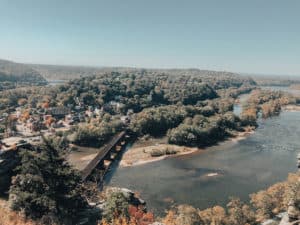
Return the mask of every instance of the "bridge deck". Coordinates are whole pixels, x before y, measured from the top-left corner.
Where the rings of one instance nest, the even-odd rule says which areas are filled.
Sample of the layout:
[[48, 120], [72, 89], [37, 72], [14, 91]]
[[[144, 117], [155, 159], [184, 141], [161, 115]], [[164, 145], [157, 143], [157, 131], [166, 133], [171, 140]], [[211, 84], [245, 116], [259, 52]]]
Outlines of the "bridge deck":
[[71, 152], [67, 157], [67, 161], [72, 165], [78, 170], [80, 171], [83, 180], [85, 180], [91, 173], [95, 168], [105, 157], [120, 140], [125, 136], [126, 132], [124, 131], [116, 135], [106, 144], [100, 148], [84, 147], [78, 146], [76, 151]]

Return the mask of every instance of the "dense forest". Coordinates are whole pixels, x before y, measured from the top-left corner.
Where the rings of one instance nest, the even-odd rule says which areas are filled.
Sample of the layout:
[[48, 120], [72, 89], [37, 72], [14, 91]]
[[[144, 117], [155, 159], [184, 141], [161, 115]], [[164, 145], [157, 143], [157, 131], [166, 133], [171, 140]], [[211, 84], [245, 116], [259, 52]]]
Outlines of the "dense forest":
[[297, 100], [281, 92], [256, 90], [247, 103], [243, 107], [243, 112], [240, 118], [232, 114], [234, 101], [240, 94], [247, 93], [255, 88], [255, 82], [249, 78], [242, 77], [231, 73], [222, 73], [222, 76], [194, 75], [180, 76], [141, 70], [136, 73], [124, 73], [114, 72], [102, 75], [79, 78], [62, 85], [50, 87], [21, 88], [3, 91], [0, 100], [0, 110], [5, 111], [14, 110], [18, 105], [31, 112], [34, 107], [43, 111], [45, 107], [66, 106], [73, 110], [79, 105], [84, 109], [92, 108], [101, 110], [101, 116], [93, 118], [84, 118], [85, 124], [78, 124], [66, 133], [58, 137], [83, 146], [101, 146], [113, 135], [124, 128], [120, 120], [120, 116], [134, 113], [131, 120], [130, 129], [139, 136], [149, 135], [158, 137], [167, 135], [170, 143], [193, 146], [203, 146], [212, 144], [229, 136], [236, 131], [241, 131], [243, 126], [255, 126], [259, 111], [265, 117], [280, 113], [282, 105], [295, 102]]
[[297, 100], [282, 92], [257, 90], [253, 92], [250, 98], [243, 107], [243, 111], [240, 118], [232, 113], [235, 100], [240, 94], [247, 93], [256, 88], [255, 83], [252, 79], [231, 73], [219, 72], [217, 76], [213, 76], [216, 72], [188, 70], [190, 75], [182, 75], [186, 70], [174, 70], [175, 74], [171, 74], [149, 70], [139, 70], [135, 73], [119, 72], [113, 72], [100, 75], [90, 76], [72, 80], [63, 85], [55, 86], [27, 88], [21, 88], [3, 91], [0, 100], [0, 108], [1, 112], [7, 112], [21, 106], [23, 110], [31, 113], [35, 110], [44, 111], [49, 107], [68, 107], [71, 111], [85, 110], [98, 109], [98, 117], [95, 113], [92, 117], [83, 116], [80, 120], [85, 123], [79, 123], [63, 134], [59, 133], [56, 137], [63, 143], [73, 143], [84, 146], [101, 146], [115, 134], [125, 128], [120, 119], [123, 115], [131, 115], [131, 122], [128, 128], [139, 137], [146, 135], [157, 137], [167, 136], [170, 143], [181, 145], [196, 146], [200, 147], [210, 145], [229, 136], [233, 135], [238, 131], [242, 131], [245, 126], [256, 126], [256, 121], [260, 112], [265, 118], [279, 113], [282, 105], [296, 102]]
[[[29, 112], [36, 108], [41, 111], [48, 107], [64, 106], [76, 111], [78, 107], [82, 109], [100, 109], [101, 117], [84, 118], [85, 124], [79, 124], [63, 135], [68, 140], [79, 145], [86, 145], [100, 146], [114, 134], [124, 129], [120, 123], [120, 116], [133, 114], [130, 129], [139, 136], [147, 135], [160, 136], [168, 134], [170, 143], [184, 144], [188, 142], [179, 141], [179, 134], [186, 135], [191, 139], [202, 138], [212, 135], [212, 140], [201, 143], [193, 141], [189, 145], [211, 144], [229, 135], [231, 130], [241, 130], [241, 124], [240, 120], [229, 113], [233, 108], [234, 100], [239, 94], [246, 93], [255, 88], [255, 82], [250, 78], [242, 77], [236, 74], [224, 72], [216, 72], [193, 70], [174, 70], [174, 74], [169, 74], [152, 70], [140, 70], [134, 73], [114, 72], [101, 75], [85, 77], [72, 80], [65, 84], [53, 87], [20, 88], [13, 90], [3, 91], [0, 100], [0, 108], [1, 112], [12, 110], [16, 107], [20, 106]], [[203, 122], [188, 122], [198, 120], [202, 121], [201, 116], [204, 118]], [[181, 75], [186, 72], [191, 75]], [[217, 128], [222, 123], [222, 127]], [[182, 135], [181, 139], [186, 138]]]
[[[255, 85], [254, 81], [248, 78], [239, 77], [237, 74], [227, 73], [220, 73], [217, 77], [206, 75], [192, 75], [180, 76], [142, 70], [135, 73], [122, 73], [114, 72], [106, 74], [81, 78], [73, 80], [64, 85], [57, 87], [53, 87], [29, 89], [17, 89], [10, 92], [4, 92], [0, 102], [7, 102], [9, 106], [17, 106], [16, 101], [14, 101], [12, 95], [19, 99], [25, 97], [32, 103], [30, 100], [42, 97], [39, 102], [48, 100], [50, 105], [73, 105], [78, 104], [78, 101], [86, 105], [92, 105], [95, 107], [100, 107], [112, 101], [116, 101], [120, 103], [119, 111], [123, 113], [132, 108], [136, 112], [148, 107], [162, 105], [176, 104], [180, 103], [185, 105], [192, 104], [196, 104], [197, 102], [218, 97], [217, 91], [231, 88], [232, 96], [237, 89], [243, 90], [244, 87]], [[111, 113], [119, 113], [112, 109]], [[109, 109], [109, 104], [105, 106]]]

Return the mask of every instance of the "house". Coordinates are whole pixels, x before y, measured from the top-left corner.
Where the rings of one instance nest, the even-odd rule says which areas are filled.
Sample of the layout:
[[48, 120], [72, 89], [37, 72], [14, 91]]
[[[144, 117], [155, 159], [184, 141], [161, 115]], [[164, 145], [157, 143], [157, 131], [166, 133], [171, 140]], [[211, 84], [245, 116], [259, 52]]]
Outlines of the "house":
[[94, 117], [94, 115], [93, 111], [87, 110], [86, 109], [85, 114], [86, 116], [90, 117]]
[[101, 110], [97, 108], [95, 108], [94, 112], [97, 116], [101, 116], [103, 110], [101, 108]]
[[48, 114], [44, 115], [43, 116], [43, 120], [46, 121], [50, 119], [51, 117], [52, 119], [52, 116]]
[[122, 97], [121, 95], [118, 95], [113, 98], [117, 101], [120, 101]]
[[76, 105], [75, 108], [75, 110], [79, 111], [80, 109], [81, 111], [81, 106], [80, 105]]
[[134, 114], [134, 110], [132, 109], [128, 109], [127, 114], [127, 116], [132, 116]]
[[34, 120], [28, 124], [28, 128], [32, 131], [30, 132], [36, 132], [46, 128], [45, 125], [45, 124], [38, 120]]
[[126, 124], [130, 123], [130, 117], [128, 116], [121, 116], [121, 118], [120, 118], [123, 123]]
[[118, 102], [114, 101], [110, 101], [109, 104], [114, 110], [118, 111], [125, 106], [123, 103]]
[[35, 132], [39, 131], [43, 129], [46, 129], [46, 125], [45, 125], [43, 116], [39, 115], [33, 115], [35, 116], [31, 116], [26, 122], [27, 129], [28, 128], [29, 128], [31, 132]]
[[67, 125], [74, 125], [76, 123], [80, 122], [80, 119], [78, 115], [69, 114], [65, 117], [65, 121]]
[[53, 116], [54, 118], [59, 119], [65, 118], [66, 115], [70, 113], [70, 109], [66, 107], [54, 107], [52, 108], [51, 108], [47, 110], [47, 114], [49, 114]]
[[60, 128], [64, 127], [63, 121], [62, 120], [58, 120], [60, 121], [51, 124], [51, 127], [54, 128]]

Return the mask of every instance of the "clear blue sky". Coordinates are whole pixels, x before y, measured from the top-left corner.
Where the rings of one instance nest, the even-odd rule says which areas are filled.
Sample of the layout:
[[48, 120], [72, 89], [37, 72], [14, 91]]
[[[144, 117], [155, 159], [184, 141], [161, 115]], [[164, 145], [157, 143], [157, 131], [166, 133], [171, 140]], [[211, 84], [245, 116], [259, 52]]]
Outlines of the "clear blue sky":
[[51, 64], [108, 66], [120, 66], [178, 68], [187, 67], [244, 72], [249, 72], [279, 74], [300, 74], [300, 0], [292, 0], [174, 0], [0, 0], [0, 58], [13, 60], [19, 62]]

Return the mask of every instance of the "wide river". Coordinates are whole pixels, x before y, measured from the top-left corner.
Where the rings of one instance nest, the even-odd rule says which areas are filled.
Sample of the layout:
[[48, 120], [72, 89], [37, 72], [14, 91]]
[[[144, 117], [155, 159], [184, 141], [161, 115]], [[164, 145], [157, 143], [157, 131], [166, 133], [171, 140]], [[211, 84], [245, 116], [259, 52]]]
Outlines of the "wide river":
[[[296, 172], [296, 156], [300, 149], [300, 112], [283, 112], [278, 116], [259, 121], [259, 126], [255, 132], [246, 138], [238, 141], [226, 141], [216, 146], [210, 147], [204, 152], [197, 152], [193, 154], [173, 158], [133, 167], [121, 168], [115, 167], [108, 175], [106, 181], [106, 185], [125, 187], [140, 193], [143, 199], [146, 200], [148, 208], [158, 214], [162, 214], [166, 208], [170, 207], [173, 201], [176, 204], [189, 204], [202, 209], [218, 204], [225, 205], [230, 196], [236, 196], [246, 201], [249, 199], [249, 194], [265, 188], [277, 182], [285, 180], [289, 172]], [[206, 176], [212, 173], [218, 173], [218, 176]]]

